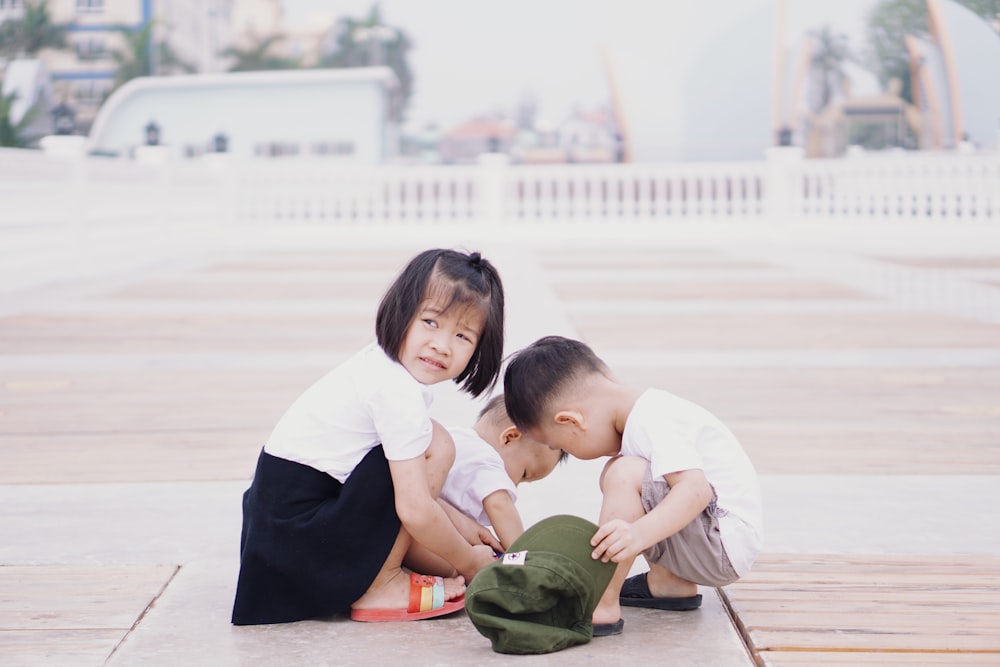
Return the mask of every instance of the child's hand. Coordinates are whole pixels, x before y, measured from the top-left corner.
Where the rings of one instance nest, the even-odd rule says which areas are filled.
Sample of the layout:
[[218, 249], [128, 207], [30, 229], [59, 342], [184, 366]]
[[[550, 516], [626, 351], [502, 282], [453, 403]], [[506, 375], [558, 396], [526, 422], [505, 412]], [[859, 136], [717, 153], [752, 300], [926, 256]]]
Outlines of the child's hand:
[[479, 545], [471, 547], [474, 555], [473, 560], [474, 570], [461, 572], [462, 576], [465, 577], [466, 582], [471, 582], [475, 575], [481, 569], [487, 565], [494, 562], [496, 558], [493, 548], [486, 545]]
[[458, 531], [471, 546], [486, 545], [498, 552], [503, 552], [503, 547], [488, 527], [481, 525], [441, 500], [441, 505], [445, 508], [446, 512]]
[[501, 553], [505, 550], [502, 545], [489, 529], [483, 526], [478, 526], [478, 542], [473, 544], [480, 544], [488, 546], [496, 553]]
[[643, 551], [642, 543], [637, 530], [633, 524], [620, 519], [614, 519], [601, 526], [591, 539], [591, 545], [595, 547], [591, 557], [605, 562], [611, 561], [617, 563], [633, 559]]

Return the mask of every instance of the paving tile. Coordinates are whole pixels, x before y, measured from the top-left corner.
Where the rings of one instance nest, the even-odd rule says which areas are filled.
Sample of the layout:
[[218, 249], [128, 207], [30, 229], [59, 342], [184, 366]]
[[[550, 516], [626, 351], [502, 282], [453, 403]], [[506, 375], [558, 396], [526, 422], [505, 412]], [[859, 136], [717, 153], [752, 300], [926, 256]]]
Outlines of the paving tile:
[[1000, 255], [956, 255], [950, 256], [938, 255], [922, 256], [874, 256], [873, 258], [884, 262], [918, 268], [941, 269], [1000, 269]]
[[125, 637], [127, 629], [101, 630], [97, 629], [61, 630], [0, 630], [0, 656], [7, 667], [75, 667], [90, 666], [97, 667], [104, 664], [114, 649]]
[[1000, 638], [995, 631], [1000, 625], [1000, 558], [988, 556], [955, 556], [950, 558], [911, 556], [765, 554], [747, 577], [723, 590], [725, 598], [750, 649], [758, 657], [776, 656], [775, 665], [785, 664], [778, 655], [800, 651], [851, 654], [857, 652], [878, 653], [892, 665], [897, 654], [924, 653], [939, 659], [964, 654], [988, 655], [1000, 663]]
[[52, 566], [46, 565], [26, 566], [0, 565], [0, 643], [4, 665], [102, 664], [138, 621], [176, 573], [178, 567], [171, 565], [149, 566]]
[[572, 318], [583, 338], [596, 348], [605, 349], [627, 348], [632, 349], [774, 349], [778, 348], [813, 349], [936, 347], [996, 347], [1000, 337], [1000, 324], [991, 324], [937, 315], [895, 313], [889, 314], [786, 314], [780, 313], [727, 315], [723, 314], [690, 315], [686, 314], [617, 314], [613, 317], [592, 313], [575, 313]]
[[799, 300], [862, 299], [873, 298], [860, 291], [831, 283], [787, 279], [770, 281], [701, 282], [688, 280], [682, 282], [640, 283], [628, 283], [617, 281], [613, 283], [599, 283], [555, 282], [554, 287], [559, 297], [571, 301], [575, 299], [602, 300], [653, 300], [657, 301], [683, 299], [712, 300], [787, 299]]

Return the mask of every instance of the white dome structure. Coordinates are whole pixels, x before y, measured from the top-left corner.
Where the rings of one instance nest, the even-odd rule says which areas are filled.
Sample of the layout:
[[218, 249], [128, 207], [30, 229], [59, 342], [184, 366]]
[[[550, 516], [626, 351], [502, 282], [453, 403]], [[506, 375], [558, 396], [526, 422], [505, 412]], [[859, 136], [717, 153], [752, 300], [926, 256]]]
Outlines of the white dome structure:
[[1000, 37], [982, 18], [952, 0], [927, 0], [931, 37], [929, 41], [908, 37], [907, 42], [913, 76], [915, 102], [929, 117], [936, 148], [953, 148], [964, 140], [983, 148], [999, 149], [1000, 113]]

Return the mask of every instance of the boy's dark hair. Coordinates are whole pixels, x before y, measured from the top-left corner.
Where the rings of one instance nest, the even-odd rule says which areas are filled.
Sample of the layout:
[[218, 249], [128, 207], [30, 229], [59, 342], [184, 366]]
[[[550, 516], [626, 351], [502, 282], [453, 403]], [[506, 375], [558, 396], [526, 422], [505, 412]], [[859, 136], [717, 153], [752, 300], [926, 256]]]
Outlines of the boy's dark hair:
[[[506, 402], [505, 395], [501, 393], [491, 398], [479, 412], [478, 419], [482, 419], [488, 416], [495, 426], [511, 421], [506, 411]], [[568, 453], [562, 450], [558, 462], [562, 463], [568, 460]]]
[[498, 424], [507, 419], [508, 419], [504, 405], [505, 399], [502, 393], [491, 398], [480, 411], [477, 419], [481, 419], [493, 412], [492, 420], [494, 424]]
[[523, 430], [532, 429], [541, 423], [550, 400], [575, 381], [594, 373], [609, 375], [608, 367], [587, 345], [579, 341], [559, 336], [548, 336], [540, 339], [512, 355], [504, 375], [505, 404], [507, 413], [514, 424]]
[[495, 267], [477, 252], [467, 253], [445, 249], [431, 249], [420, 253], [409, 262], [386, 291], [380, 302], [376, 317], [376, 336], [379, 346], [394, 360], [399, 361], [399, 353], [408, 329], [431, 288], [444, 296], [444, 308], [474, 306], [481, 309], [484, 320], [477, 346], [467, 366], [454, 380], [465, 391], [477, 397], [496, 383], [503, 360], [504, 330], [504, 295], [501, 280]]

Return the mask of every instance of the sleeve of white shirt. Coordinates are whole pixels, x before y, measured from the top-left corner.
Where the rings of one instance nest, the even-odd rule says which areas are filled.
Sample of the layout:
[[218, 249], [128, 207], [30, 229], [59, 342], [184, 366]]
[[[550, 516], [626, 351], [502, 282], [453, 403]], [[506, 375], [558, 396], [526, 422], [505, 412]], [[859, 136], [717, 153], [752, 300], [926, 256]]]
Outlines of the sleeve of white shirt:
[[688, 404], [663, 391], [651, 389], [643, 393], [635, 403], [625, 425], [622, 442], [622, 454], [642, 457], [650, 462], [651, 474], [655, 477], [690, 469], [704, 469], [704, 462], [697, 446], [698, 431], [702, 425], [691, 418]]
[[429, 392], [425, 394], [417, 382], [407, 377], [409, 381], [385, 383], [377, 389], [370, 398], [368, 403], [375, 429], [380, 439], [387, 460], [408, 460], [421, 455], [428, 449], [432, 436], [432, 424], [429, 413]]
[[[504, 467], [488, 460], [484, 460], [481, 465], [475, 468], [471, 474], [472, 478], [465, 490], [466, 502], [471, 506], [483, 507], [483, 502], [486, 497], [499, 490], [507, 491], [512, 499], [516, 501], [515, 488]], [[485, 517], [485, 509], [482, 513]]]
[[704, 469], [703, 460], [696, 447], [696, 434], [681, 420], [666, 418], [649, 419], [647, 413], [646, 418], [632, 424], [630, 434], [641, 455], [650, 461], [651, 474], [655, 477], [690, 469]]
[[483, 525], [489, 525], [490, 521], [483, 508], [483, 499], [498, 490], [506, 490], [513, 501], [516, 501], [516, 488], [506, 471], [501, 457], [487, 442], [483, 441], [472, 428], [448, 428], [455, 441], [456, 451], [456, 459], [448, 475], [441, 492], [441, 497], [467, 515]]

